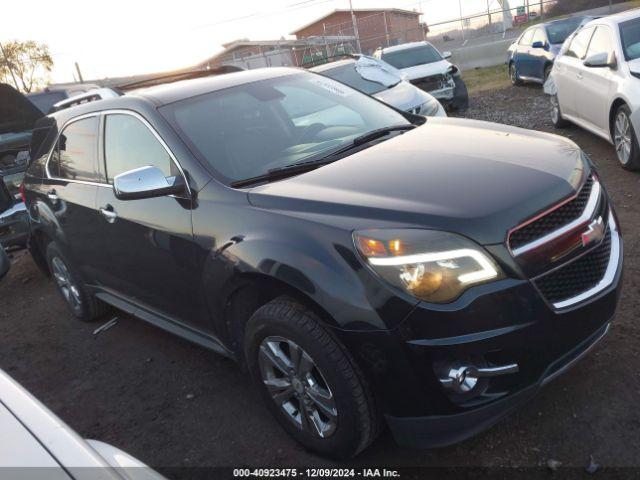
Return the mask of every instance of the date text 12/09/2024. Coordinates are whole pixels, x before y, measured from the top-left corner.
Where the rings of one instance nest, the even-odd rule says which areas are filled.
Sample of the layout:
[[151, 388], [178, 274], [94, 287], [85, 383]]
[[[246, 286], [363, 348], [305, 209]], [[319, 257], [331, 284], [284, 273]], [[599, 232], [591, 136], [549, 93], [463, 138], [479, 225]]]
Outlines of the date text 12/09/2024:
[[296, 478], [377, 478], [396, 478], [400, 477], [400, 473], [396, 470], [381, 468], [363, 468], [359, 469], [341, 468], [309, 468], [305, 469], [287, 468], [267, 468], [259, 469], [233, 469], [233, 476], [236, 478], [248, 478], [246, 477], [269, 478], [285, 477]]

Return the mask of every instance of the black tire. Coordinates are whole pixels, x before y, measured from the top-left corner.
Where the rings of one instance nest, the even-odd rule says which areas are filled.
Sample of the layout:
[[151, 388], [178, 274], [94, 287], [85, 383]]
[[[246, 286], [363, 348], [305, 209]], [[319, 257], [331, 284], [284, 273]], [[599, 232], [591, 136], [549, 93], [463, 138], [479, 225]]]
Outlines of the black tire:
[[515, 63], [516, 62], [511, 62], [509, 65], [509, 75], [512, 85], [517, 86], [519, 86], [523, 84], [519, 77]]
[[[103, 315], [108, 311], [109, 307], [105, 304], [97, 299], [88, 291], [77, 270], [69, 260], [65, 256], [57, 245], [53, 241], [47, 245], [46, 252], [46, 257], [50, 272], [56, 286], [72, 314], [79, 320], [87, 322], [97, 319]], [[66, 278], [64, 281], [58, 273], [61, 269], [66, 270]], [[66, 281], [66, 287], [62, 284]]]
[[[292, 437], [308, 449], [325, 456], [340, 459], [353, 457], [368, 446], [376, 437], [379, 431], [380, 421], [371, 395], [361, 372], [346, 350], [321, 323], [316, 315], [296, 301], [286, 297], [279, 297], [263, 306], [254, 313], [247, 323], [245, 338], [245, 353], [249, 371], [267, 406], [280, 424]], [[290, 393], [288, 399], [277, 404], [265, 384], [263, 371], [266, 357], [261, 352], [261, 345], [265, 352], [273, 339], [285, 339], [283, 350], [293, 351], [293, 347], [298, 348], [312, 360], [314, 376], [326, 385], [326, 392], [330, 395], [337, 412], [333, 429], [325, 438], [321, 438], [310, 422], [306, 431], [302, 423], [303, 412], [296, 410], [299, 400], [291, 395], [306, 396], [304, 392]], [[284, 404], [294, 408], [293, 412], [299, 414], [301, 424], [297, 424], [293, 415], [285, 413]], [[295, 386], [294, 369], [289, 369], [290, 385], [302, 388], [307, 392], [308, 386], [300, 387], [300, 382]], [[315, 407], [310, 398], [306, 398], [310, 406]], [[281, 372], [276, 367], [272, 371]], [[283, 375], [280, 380], [288, 380]]]
[[550, 96], [550, 101], [551, 105], [550, 112], [550, 117], [553, 124], [555, 128], [564, 128], [568, 126], [569, 122], [563, 118], [561, 110], [557, 96], [556, 94]]
[[548, 79], [550, 74], [553, 67], [553, 65], [547, 65], [544, 70], [543, 77], [543, 84], [546, 83], [547, 79]]
[[[612, 136], [617, 157], [622, 167], [627, 170], [633, 171], [640, 170], [640, 149], [634, 128], [631, 119], [631, 111], [627, 105], [623, 103], [617, 110], [613, 118], [611, 128]], [[628, 149], [628, 155], [623, 154], [624, 148], [621, 148], [619, 142], [618, 121], [620, 117], [624, 117], [628, 128], [628, 134], [629, 138], [626, 142]]]

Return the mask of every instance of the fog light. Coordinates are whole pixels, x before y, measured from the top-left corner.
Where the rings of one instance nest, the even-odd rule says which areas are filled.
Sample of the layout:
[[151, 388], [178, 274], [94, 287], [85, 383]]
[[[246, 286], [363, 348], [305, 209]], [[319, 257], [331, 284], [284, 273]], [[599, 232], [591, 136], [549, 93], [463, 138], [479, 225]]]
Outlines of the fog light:
[[501, 366], [485, 367], [479, 368], [472, 364], [464, 364], [461, 366], [450, 366], [445, 376], [439, 378], [440, 382], [445, 388], [449, 389], [455, 393], [462, 394], [469, 392], [475, 388], [480, 378], [496, 377], [502, 375], [515, 373], [519, 371], [518, 363], [514, 363]]

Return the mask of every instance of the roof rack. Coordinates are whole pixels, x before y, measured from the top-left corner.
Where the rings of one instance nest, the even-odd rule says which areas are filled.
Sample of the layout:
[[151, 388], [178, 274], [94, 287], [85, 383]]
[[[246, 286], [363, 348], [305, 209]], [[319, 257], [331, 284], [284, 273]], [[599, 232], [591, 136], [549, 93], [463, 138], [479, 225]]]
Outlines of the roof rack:
[[52, 113], [75, 106], [91, 102], [108, 98], [114, 98], [122, 95], [122, 92], [115, 88], [101, 88], [97, 89], [93, 89], [83, 93], [69, 97], [54, 104], [48, 113]]
[[137, 81], [131, 83], [120, 85], [119, 89], [123, 91], [169, 83], [176, 82], [182, 80], [198, 78], [235, 72], [242, 71], [244, 70], [240, 67], [231, 65], [222, 65], [222, 66], [206, 69], [185, 71], [162, 75]]

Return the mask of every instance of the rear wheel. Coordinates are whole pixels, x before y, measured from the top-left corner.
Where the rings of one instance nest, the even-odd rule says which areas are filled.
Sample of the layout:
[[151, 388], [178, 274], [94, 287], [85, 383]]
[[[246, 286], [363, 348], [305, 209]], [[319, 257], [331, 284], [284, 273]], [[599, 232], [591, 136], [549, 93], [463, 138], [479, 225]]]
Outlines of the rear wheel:
[[58, 246], [52, 242], [47, 247], [46, 252], [47, 262], [53, 279], [59, 291], [72, 314], [78, 319], [82, 321], [91, 321], [106, 313], [108, 307], [103, 303], [96, 299], [86, 288], [75, 268], [62, 253]]
[[544, 83], [546, 83], [546, 82], [549, 77], [551, 73], [552, 67], [552, 65], [547, 65], [544, 70], [543, 79]]
[[631, 112], [627, 105], [621, 105], [618, 109], [614, 118], [613, 131], [613, 139], [617, 157], [623, 168], [630, 170], [636, 170], [640, 169], [640, 150], [634, 129], [630, 119]]
[[314, 313], [292, 299], [280, 297], [263, 306], [251, 318], [246, 325], [245, 350], [249, 370], [267, 406], [284, 429], [302, 445], [318, 453], [335, 458], [348, 458], [355, 455], [371, 443], [377, 435], [379, 422], [371, 395], [360, 371], [344, 348], [322, 325]]
[[522, 85], [522, 82], [519, 77], [515, 63], [516, 62], [511, 62], [509, 65], [509, 75], [512, 85], [517, 86]]
[[551, 106], [551, 120], [555, 128], [563, 128], [567, 126], [568, 122], [562, 117], [562, 113], [560, 107], [558, 98], [556, 94], [550, 96]]

